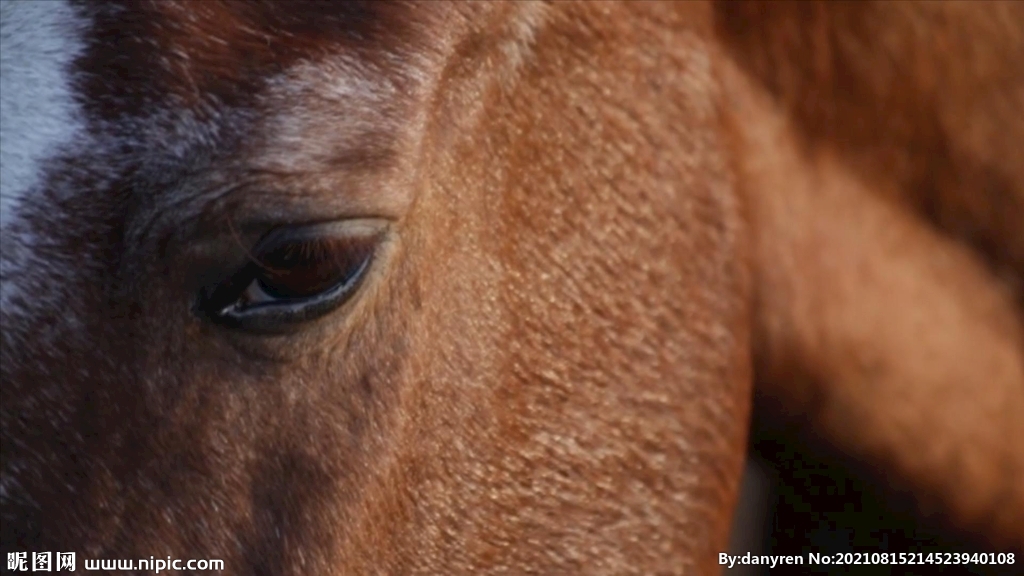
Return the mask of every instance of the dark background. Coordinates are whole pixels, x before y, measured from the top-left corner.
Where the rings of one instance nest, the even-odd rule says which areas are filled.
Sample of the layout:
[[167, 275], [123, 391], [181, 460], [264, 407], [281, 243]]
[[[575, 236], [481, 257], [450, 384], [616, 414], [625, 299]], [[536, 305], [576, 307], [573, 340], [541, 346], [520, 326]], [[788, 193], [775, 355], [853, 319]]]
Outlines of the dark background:
[[883, 473], [835, 451], [806, 432], [755, 416], [741, 498], [734, 521], [730, 554], [804, 555], [808, 553], [865, 552], [1015, 552], [1017, 562], [1011, 566], [955, 566], [933, 565], [901, 566], [778, 566], [773, 571], [765, 567], [738, 567], [721, 572], [729, 576], [748, 576], [798, 574], [841, 574], [902, 575], [906, 574], [993, 575], [1024, 575], [1024, 561], [1021, 550], [996, 550], [976, 535], [960, 531], [944, 523], [940, 512], [922, 509], [911, 494], [894, 489]]

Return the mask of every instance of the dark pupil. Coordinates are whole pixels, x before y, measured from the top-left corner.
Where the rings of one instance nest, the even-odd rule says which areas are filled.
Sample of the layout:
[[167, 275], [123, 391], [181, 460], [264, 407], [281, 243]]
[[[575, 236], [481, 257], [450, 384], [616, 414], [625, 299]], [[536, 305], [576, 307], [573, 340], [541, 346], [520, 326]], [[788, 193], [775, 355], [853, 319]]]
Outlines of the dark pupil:
[[349, 280], [359, 272], [370, 256], [373, 243], [371, 239], [319, 239], [282, 242], [262, 249], [255, 254], [261, 265], [254, 278], [269, 296], [284, 299], [295, 299], [315, 296]]

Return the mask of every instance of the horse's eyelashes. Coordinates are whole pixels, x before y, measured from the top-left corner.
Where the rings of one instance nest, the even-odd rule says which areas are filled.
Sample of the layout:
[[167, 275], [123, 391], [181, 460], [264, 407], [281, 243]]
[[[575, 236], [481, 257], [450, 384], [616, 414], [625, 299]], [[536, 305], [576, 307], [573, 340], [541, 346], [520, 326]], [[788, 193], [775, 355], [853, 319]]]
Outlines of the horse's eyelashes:
[[373, 253], [377, 240], [372, 237], [361, 237], [323, 238], [286, 240], [257, 250], [255, 254], [259, 268], [255, 280], [269, 296], [277, 298], [305, 298], [317, 295], [353, 277]]
[[251, 261], [226, 279], [200, 295], [199, 310], [210, 321], [233, 328], [254, 332], [271, 333], [295, 330], [304, 323], [326, 315], [338, 308], [355, 293], [373, 258], [381, 238], [381, 231], [372, 227], [339, 228], [328, 224], [298, 228], [286, 227], [273, 230], [257, 242], [250, 253]]

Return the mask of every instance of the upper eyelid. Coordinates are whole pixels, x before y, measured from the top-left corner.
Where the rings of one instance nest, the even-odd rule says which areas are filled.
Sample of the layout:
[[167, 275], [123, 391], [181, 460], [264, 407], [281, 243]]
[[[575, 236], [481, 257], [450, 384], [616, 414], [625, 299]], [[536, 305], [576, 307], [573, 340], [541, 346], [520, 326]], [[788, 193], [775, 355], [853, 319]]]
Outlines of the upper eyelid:
[[390, 219], [369, 217], [371, 218], [358, 218], [334, 220], [322, 222], [316, 222], [305, 224], [299, 224], [279, 225], [267, 231], [261, 238], [260, 242], [278, 235], [312, 236], [316, 233], [347, 233], [374, 234], [384, 229], [391, 223]]
[[252, 251], [269, 238], [271, 234], [280, 234], [300, 229], [318, 230], [324, 232], [348, 232], [369, 235], [381, 234], [383, 241], [395, 222], [388, 218], [368, 217], [308, 223], [271, 225], [251, 223], [243, 226], [223, 226], [215, 233], [205, 235], [188, 243], [184, 248], [184, 253], [199, 256], [205, 254], [224, 254], [228, 252], [235, 254], [240, 266], [252, 261]]
[[304, 243], [319, 247], [329, 243], [322, 240], [327, 236], [338, 238], [348, 235], [362, 237], [368, 239], [378, 239], [387, 231], [389, 221], [381, 219], [361, 219], [357, 221], [334, 222], [297, 227], [289, 226], [275, 228], [261, 236], [247, 251], [252, 261], [259, 265], [258, 253], [265, 250], [280, 247], [290, 242], [297, 244]]
[[376, 236], [382, 233], [387, 226], [386, 221], [373, 219], [361, 219], [356, 222], [344, 222], [348, 225], [343, 227], [334, 222], [323, 224], [317, 224], [298, 226], [285, 226], [275, 227], [261, 236], [253, 246], [253, 250], [265, 249], [283, 245], [290, 241], [296, 243], [306, 242], [311, 243], [318, 243], [325, 237], [343, 237], [347, 235], [366, 237]]

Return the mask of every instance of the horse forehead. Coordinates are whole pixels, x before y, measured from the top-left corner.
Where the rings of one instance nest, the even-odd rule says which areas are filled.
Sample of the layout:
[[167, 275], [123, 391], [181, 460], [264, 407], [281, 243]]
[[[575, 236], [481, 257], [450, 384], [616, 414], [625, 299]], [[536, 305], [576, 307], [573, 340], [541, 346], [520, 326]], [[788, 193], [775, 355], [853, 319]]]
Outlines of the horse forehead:
[[84, 51], [84, 22], [66, 1], [38, 2], [25, 0], [0, 3], [0, 77], [4, 86], [0, 93], [0, 222], [0, 229], [8, 229], [25, 198], [41, 189], [49, 159], [74, 142], [86, 126], [73, 94], [70, 69], [74, 61]]
[[[0, 256], [3, 302], [38, 271], [44, 253], [33, 248], [47, 242], [48, 236], [90, 225], [81, 218], [61, 218], [63, 199], [100, 206], [110, 201], [110, 184], [133, 166], [165, 166], [187, 161], [191, 149], [221, 147], [223, 134], [244, 129], [227, 110], [255, 106], [271, 78], [282, 77], [304, 62], [337, 62], [340, 53], [373, 69], [413, 43], [414, 29], [427, 29], [421, 17], [430, 11], [410, 10], [408, 5], [371, 2], [346, 3], [168, 2], [151, 3], [6, 0], [0, 6], [2, 25], [0, 60], [3, 79], [0, 144], [0, 232], [4, 241]], [[338, 81], [355, 79], [329, 66], [322, 72]]]

